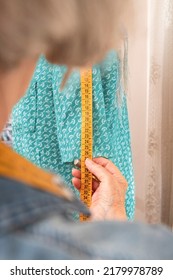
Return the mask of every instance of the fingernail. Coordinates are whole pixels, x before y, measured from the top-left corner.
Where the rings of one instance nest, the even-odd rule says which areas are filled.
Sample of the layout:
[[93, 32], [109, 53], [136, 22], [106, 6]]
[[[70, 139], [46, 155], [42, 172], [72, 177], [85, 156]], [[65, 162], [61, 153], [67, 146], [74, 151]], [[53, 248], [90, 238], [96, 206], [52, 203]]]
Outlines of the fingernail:
[[74, 165], [78, 167], [81, 167], [81, 161], [79, 159], [75, 159], [74, 161]]

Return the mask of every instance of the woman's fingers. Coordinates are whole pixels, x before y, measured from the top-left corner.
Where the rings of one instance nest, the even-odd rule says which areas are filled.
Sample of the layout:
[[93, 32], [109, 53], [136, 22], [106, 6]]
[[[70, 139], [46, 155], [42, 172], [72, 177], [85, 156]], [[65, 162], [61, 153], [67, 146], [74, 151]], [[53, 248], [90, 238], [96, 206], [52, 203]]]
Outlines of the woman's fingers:
[[72, 175], [77, 178], [80, 179], [81, 177], [81, 171], [77, 169], [73, 168], [72, 171]]
[[81, 180], [77, 178], [73, 177], [75, 178], [72, 178], [72, 183], [76, 189], [80, 190], [81, 184]]
[[87, 158], [85, 162], [87, 169], [98, 178], [100, 182], [106, 181], [105, 180], [109, 175], [110, 177], [110, 172], [104, 167], [99, 164], [98, 164], [91, 160]]
[[[81, 171], [77, 169], [73, 168], [72, 170], [72, 174], [74, 177], [72, 180], [73, 185], [79, 190], [80, 190], [81, 182]], [[98, 187], [99, 186], [99, 182], [94, 179], [93, 180], [93, 185], [92, 183], [93, 192], [95, 192], [95, 191]]]
[[[113, 179], [114, 177], [116, 180], [116, 181], [123, 185], [126, 190], [128, 185], [126, 180], [124, 177], [121, 173], [119, 169], [109, 160], [105, 158], [99, 157], [100, 158], [95, 158], [92, 160], [88, 159], [87, 158], [85, 162], [86, 166], [90, 172], [96, 176], [100, 182], [107, 182]], [[72, 182], [75, 187], [79, 190], [80, 190], [81, 182], [81, 171], [77, 169], [73, 168], [72, 171], [73, 178]], [[93, 183], [92, 188], [93, 188], [93, 192], [95, 192], [99, 185], [99, 184], [100, 183], [93, 179]]]
[[100, 157], [98, 158], [94, 158], [93, 161], [98, 164], [102, 166], [107, 170], [109, 171], [111, 175], [113, 175], [119, 183], [122, 183], [127, 189], [128, 184], [125, 178], [117, 167], [109, 160], [105, 158]]
[[[91, 173], [95, 175], [98, 179], [100, 181], [104, 181], [109, 178], [110, 175], [113, 175], [116, 179], [118, 181], [123, 184], [127, 186], [127, 183], [125, 179], [119, 169], [109, 160], [105, 158], [100, 157], [98, 158], [94, 158], [93, 160], [87, 159], [86, 160], [86, 166]], [[81, 179], [81, 171], [77, 169], [73, 168], [72, 171], [73, 178], [74, 177], [80, 179]], [[95, 191], [99, 184], [96, 184], [94, 178], [93, 180], [93, 191]], [[79, 184], [78, 182], [77, 187]]]
[[121, 172], [120, 171], [111, 161], [107, 159], [102, 157], [97, 157], [99, 158], [94, 158], [93, 161], [98, 164], [104, 167], [113, 175], [116, 175], [114, 174], [122, 176]]
[[104, 158], [96, 158], [92, 160], [88, 159], [86, 159], [85, 163], [90, 172], [91, 172], [100, 180], [98, 181], [104, 182], [111, 179], [110, 175], [114, 177], [116, 180], [118, 182], [124, 186], [127, 189], [128, 184], [126, 180], [120, 171], [111, 161]]
[[[111, 161], [106, 158], [102, 157], [96, 157], [98, 158], [93, 158], [92, 160], [100, 165], [101, 165], [107, 169], [112, 173], [116, 171], [117, 168], [116, 167]], [[74, 161], [74, 165], [79, 168], [81, 168], [81, 160], [79, 159], [75, 159]]]

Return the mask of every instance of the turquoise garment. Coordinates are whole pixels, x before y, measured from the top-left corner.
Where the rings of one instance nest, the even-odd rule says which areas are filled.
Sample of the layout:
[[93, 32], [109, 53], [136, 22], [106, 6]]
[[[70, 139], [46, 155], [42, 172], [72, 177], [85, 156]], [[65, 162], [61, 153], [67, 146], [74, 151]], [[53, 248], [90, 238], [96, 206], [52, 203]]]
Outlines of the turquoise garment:
[[[70, 188], [78, 195], [78, 191], [71, 185], [73, 163], [74, 159], [80, 158], [81, 111], [80, 84], [80, 75], [79, 71], [74, 71], [69, 78], [62, 92], [59, 90], [62, 79], [66, 70], [66, 66], [57, 66], [49, 64], [44, 57], [40, 57], [30, 85], [25, 96], [19, 102], [14, 108], [12, 116], [13, 146], [16, 151], [37, 165], [47, 170], [60, 174], [64, 179]], [[128, 182], [128, 188], [126, 196], [126, 211], [129, 219], [133, 219], [134, 215], [135, 202], [134, 189], [134, 181], [130, 141], [128, 115], [125, 95], [121, 94], [122, 90], [120, 87], [120, 65], [118, 57], [116, 53], [111, 51], [107, 56], [103, 62], [93, 67], [93, 133], [94, 137], [93, 150], [93, 157], [101, 156], [109, 158], [121, 171]]]

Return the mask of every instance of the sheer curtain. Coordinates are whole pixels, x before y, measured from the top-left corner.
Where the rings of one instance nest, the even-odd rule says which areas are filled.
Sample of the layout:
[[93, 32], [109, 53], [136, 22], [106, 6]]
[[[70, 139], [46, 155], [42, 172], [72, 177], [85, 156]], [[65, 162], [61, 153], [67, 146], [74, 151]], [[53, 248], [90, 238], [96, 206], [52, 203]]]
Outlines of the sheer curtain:
[[148, 95], [148, 139], [147, 162], [146, 216], [147, 221], [153, 223], [158, 222], [162, 222], [172, 227], [173, 225], [173, 201], [172, 197], [173, 193], [173, 114], [173, 0], [151, 0], [149, 3], [149, 67]]
[[[137, 54], [137, 49], [138, 45], [131, 43], [130, 66], [131, 70], [130, 81], [130, 88], [131, 88], [129, 105], [130, 119], [134, 160], [134, 165], [136, 177], [137, 209], [137, 219], [143, 220], [149, 223], [164, 223], [173, 228], [173, 0], [153, 0], [143, 1], [143, 6], [138, 5], [140, 1], [134, 0], [136, 12], [142, 16], [138, 18], [139, 23], [138, 28], [138, 33], [141, 43], [139, 54]], [[140, 64], [139, 73], [135, 70], [136, 64]], [[140, 91], [140, 98], [135, 96], [139, 95]], [[135, 75], [137, 72], [137, 81]], [[140, 80], [140, 86], [137, 85]]]

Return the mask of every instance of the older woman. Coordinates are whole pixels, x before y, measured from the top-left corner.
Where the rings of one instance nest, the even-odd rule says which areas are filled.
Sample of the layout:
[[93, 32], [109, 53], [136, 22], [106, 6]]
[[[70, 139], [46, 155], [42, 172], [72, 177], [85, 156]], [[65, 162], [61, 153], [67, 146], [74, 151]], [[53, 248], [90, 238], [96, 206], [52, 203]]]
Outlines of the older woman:
[[[72, 206], [74, 206], [73, 199], [68, 202], [61, 197], [55, 197], [47, 192], [34, 189], [16, 180], [9, 179], [0, 175], [0, 259], [42, 259], [91, 259], [145, 258], [173, 258], [173, 234], [164, 228], [153, 228], [133, 223], [111, 222], [75, 223], [67, 218]], [[0, 131], [4, 127], [12, 107], [25, 91], [39, 55], [44, 52], [49, 54], [50, 60], [54, 60], [72, 65], [84, 64], [89, 61], [96, 61], [111, 45], [111, 36], [115, 26], [111, 19], [115, 17], [115, 7], [119, 13], [124, 5], [121, 1], [101, 0], [60, 1], [56, 0], [32, 0], [28, 1], [18, 0], [0, 0], [0, 122]], [[93, 189], [93, 194], [91, 208], [91, 220], [99, 220], [126, 219], [124, 204], [127, 183], [117, 167], [108, 160], [100, 158], [93, 161], [86, 159], [86, 166], [100, 181]], [[0, 170], [3, 175], [3, 160], [6, 156], [6, 149], [0, 143]], [[80, 189], [80, 174], [75, 170], [75, 185]], [[102, 30], [107, 31], [106, 41], [102, 40]], [[76, 201], [78, 210], [84, 211], [81, 203]], [[15, 170], [15, 153], [11, 163]], [[73, 44], [73, 36], [79, 44]], [[27, 177], [30, 171], [23, 170]], [[142, 241], [144, 246], [139, 247]], [[123, 3], [128, 4], [128, 0]], [[105, 197], [105, 189], [107, 192]]]
[[[60, 92], [60, 85], [67, 67], [50, 65], [42, 55], [39, 60], [29, 88], [26, 94], [15, 107], [12, 114], [13, 148], [19, 153], [37, 165], [47, 170], [61, 175], [70, 188], [78, 197], [78, 191], [72, 186], [72, 176], [71, 172], [74, 165], [74, 160], [80, 158], [81, 134], [81, 102], [80, 73], [77, 69], [71, 74], [64, 88]], [[126, 98], [121, 80], [121, 63], [117, 53], [112, 50], [106, 56], [102, 62], [93, 66], [93, 73], [92, 77], [93, 83], [93, 157], [97, 157], [101, 156], [110, 159], [120, 170], [128, 182], [128, 188], [126, 194], [126, 212], [129, 219], [134, 219], [134, 200], [134, 179], [133, 172], [127, 109], [126, 102]]]

